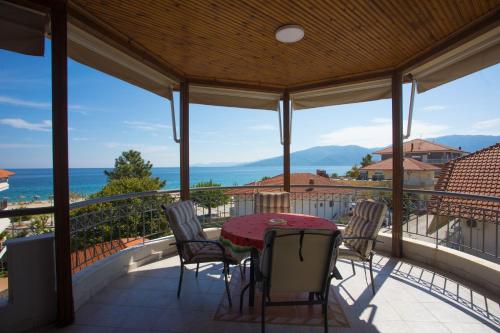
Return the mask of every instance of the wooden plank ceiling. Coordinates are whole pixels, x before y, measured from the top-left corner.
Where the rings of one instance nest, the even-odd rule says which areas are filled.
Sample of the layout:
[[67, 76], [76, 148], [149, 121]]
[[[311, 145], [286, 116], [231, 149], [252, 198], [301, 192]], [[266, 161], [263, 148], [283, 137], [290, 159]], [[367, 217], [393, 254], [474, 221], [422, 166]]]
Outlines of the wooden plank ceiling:
[[[323, 1], [249, 0], [245, 1], [221, 0], [182, 1], [166, 0], [159, 1], [143, 0], [72, 0], [71, 5], [84, 10], [93, 19], [119, 32], [165, 64], [190, 79], [236, 83], [279, 88], [296, 86], [344, 77], [389, 70], [429, 50], [456, 32], [492, 14], [498, 14], [500, 0], [433, 0], [404, 1], [398, 0], [357, 1], [347, 0]], [[281, 44], [274, 38], [277, 27], [291, 23], [301, 25], [305, 31], [304, 40], [294, 44]]]

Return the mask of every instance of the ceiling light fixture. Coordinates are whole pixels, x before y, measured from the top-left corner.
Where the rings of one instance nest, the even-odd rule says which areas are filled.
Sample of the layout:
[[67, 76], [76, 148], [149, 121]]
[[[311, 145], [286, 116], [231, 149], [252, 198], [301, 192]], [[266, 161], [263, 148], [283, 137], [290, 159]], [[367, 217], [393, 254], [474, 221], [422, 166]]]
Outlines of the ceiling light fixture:
[[294, 43], [300, 41], [304, 36], [304, 30], [301, 26], [297, 25], [286, 25], [282, 26], [276, 30], [275, 36], [277, 40], [283, 43]]

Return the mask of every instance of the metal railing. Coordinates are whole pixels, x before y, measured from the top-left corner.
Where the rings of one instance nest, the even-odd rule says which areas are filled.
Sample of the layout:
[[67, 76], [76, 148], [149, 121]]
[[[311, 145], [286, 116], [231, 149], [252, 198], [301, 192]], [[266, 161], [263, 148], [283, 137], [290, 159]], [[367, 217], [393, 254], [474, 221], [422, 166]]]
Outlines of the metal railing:
[[[134, 193], [88, 200], [71, 204], [71, 255], [73, 272], [77, 272], [95, 262], [129, 247], [143, 244], [171, 233], [166, 217], [161, 210], [161, 205], [180, 201], [179, 190]], [[403, 232], [405, 236], [429, 242], [437, 247], [444, 246], [466, 252], [499, 263], [500, 213], [500, 198], [465, 194], [425, 190], [405, 189], [403, 198], [404, 208]], [[319, 216], [340, 224], [347, 224], [358, 200], [370, 199], [383, 202], [389, 207], [383, 226], [382, 232], [389, 232], [392, 225], [392, 189], [385, 187], [365, 187], [345, 185], [293, 185], [291, 196], [291, 212]], [[232, 187], [192, 188], [191, 194], [200, 221], [204, 227], [219, 227], [230, 217], [252, 214], [254, 210], [254, 193], [259, 191], [282, 190], [281, 186], [234, 186]]]

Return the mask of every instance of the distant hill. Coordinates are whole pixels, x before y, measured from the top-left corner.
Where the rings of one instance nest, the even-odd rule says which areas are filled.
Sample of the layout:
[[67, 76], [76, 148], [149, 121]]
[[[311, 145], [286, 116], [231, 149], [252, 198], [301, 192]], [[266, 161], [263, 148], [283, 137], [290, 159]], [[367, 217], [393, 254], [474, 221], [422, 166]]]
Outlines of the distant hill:
[[[363, 156], [379, 149], [383, 147], [366, 148], [355, 145], [343, 146], [331, 145], [333, 146], [319, 146], [300, 151], [295, 152], [291, 154], [291, 164], [297, 166], [327, 166], [340, 165], [344, 166], [349, 165], [359, 164]], [[500, 136], [476, 135], [451, 135], [426, 139], [427, 140], [457, 148], [461, 147], [463, 151], [472, 152], [490, 146], [500, 141]], [[242, 166], [277, 166], [282, 165], [282, 156], [279, 156], [245, 164]], [[377, 160], [377, 155], [375, 155], [373, 160]]]
[[[359, 162], [364, 155], [374, 152], [374, 148], [366, 148], [354, 145], [344, 146], [339, 146], [333, 145], [331, 146], [319, 146], [300, 151], [295, 152], [291, 154], [291, 164], [297, 166], [312, 166], [353, 165]], [[279, 156], [245, 164], [243, 166], [275, 166], [282, 165], [283, 157]]]
[[463, 151], [469, 152], [473, 152], [500, 142], [500, 136], [482, 135], [449, 135], [435, 138], [425, 139], [427, 140], [456, 148], [461, 147]]

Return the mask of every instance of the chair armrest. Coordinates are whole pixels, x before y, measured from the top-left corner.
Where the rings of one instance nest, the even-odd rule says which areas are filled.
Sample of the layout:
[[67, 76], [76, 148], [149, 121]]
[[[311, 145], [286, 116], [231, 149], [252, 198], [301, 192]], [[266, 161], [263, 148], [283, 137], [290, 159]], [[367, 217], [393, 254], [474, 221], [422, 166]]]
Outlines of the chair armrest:
[[174, 244], [178, 245], [178, 248], [180, 248], [183, 250], [185, 244], [190, 243], [203, 243], [215, 245], [220, 249], [224, 260], [225, 261], [227, 260], [226, 256], [225, 249], [221, 243], [217, 241], [211, 240], [186, 240], [182, 241], [178, 241]]
[[369, 237], [356, 236], [352, 236], [350, 237], [342, 237], [342, 240], [359, 239], [370, 240], [376, 242], [382, 242], [380, 241], [375, 238]]

